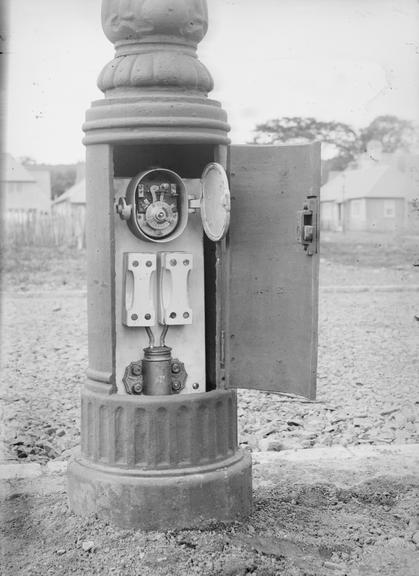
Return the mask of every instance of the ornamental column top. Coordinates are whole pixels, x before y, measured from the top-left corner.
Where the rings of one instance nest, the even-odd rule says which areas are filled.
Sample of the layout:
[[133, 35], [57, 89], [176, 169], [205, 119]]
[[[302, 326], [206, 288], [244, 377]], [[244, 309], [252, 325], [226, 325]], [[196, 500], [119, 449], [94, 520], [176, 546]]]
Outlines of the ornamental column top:
[[135, 42], [165, 41], [164, 40], [196, 46], [206, 34], [208, 25], [208, 14], [206, 0], [102, 0], [102, 27], [109, 40], [117, 46], [123, 44]]
[[116, 52], [114, 60], [105, 66], [98, 80], [98, 86], [104, 93], [117, 89], [149, 88], [160, 89], [172, 88], [207, 93], [213, 89], [213, 82], [210, 74], [206, 68], [198, 59], [196, 53], [197, 44], [205, 36], [208, 26], [208, 16], [206, 0], [102, 0], [102, 26], [107, 37], [115, 46]]
[[98, 79], [98, 87], [105, 95], [105, 99], [94, 102], [87, 114], [83, 128], [86, 133], [85, 144], [107, 142], [204, 142], [218, 144], [228, 144], [229, 127], [226, 114], [217, 101], [208, 99], [208, 94], [213, 88], [213, 80], [208, 70], [197, 57], [197, 45], [205, 36], [208, 26], [207, 0], [102, 0], [102, 26], [106, 36], [115, 46], [115, 58], [103, 68]]

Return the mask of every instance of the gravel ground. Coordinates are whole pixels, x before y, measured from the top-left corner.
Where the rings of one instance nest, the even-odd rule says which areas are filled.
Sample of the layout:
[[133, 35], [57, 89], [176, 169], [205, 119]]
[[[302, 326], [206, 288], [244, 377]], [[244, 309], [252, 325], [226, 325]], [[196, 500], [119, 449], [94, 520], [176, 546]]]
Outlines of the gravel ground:
[[[307, 482], [307, 465], [283, 479], [284, 467], [273, 483], [267, 483], [257, 461], [270, 451], [317, 446], [410, 443], [419, 441], [418, 349], [419, 345], [419, 267], [412, 266], [414, 250], [402, 243], [398, 249], [385, 247], [376, 240], [374, 245], [343, 246], [333, 237], [324, 244], [321, 273], [318, 399], [314, 402], [249, 391], [239, 391], [239, 429], [241, 443], [254, 451], [254, 514], [244, 523], [212, 526], [206, 530], [185, 530], [165, 533], [119, 530], [95, 518], [79, 518], [69, 511], [65, 490], [46, 494], [32, 486], [32, 492], [11, 493], [0, 501], [1, 574], [19, 576], [85, 574], [114, 574], [118, 576], [243, 576], [251, 574], [258, 576], [416, 576], [419, 550], [418, 479], [378, 477], [352, 485], [346, 481], [340, 487], [331, 480]], [[83, 272], [85, 253], [24, 249], [5, 259], [2, 302], [2, 387], [0, 391], [0, 460], [44, 463], [50, 460], [67, 460], [79, 442], [79, 392], [87, 364], [86, 311]]]
[[[328, 242], [321, 264], [321, 285], [319, 331], [318, 400], [311, 402], [251, 391], [239, 391], [239, 431], [241, 443], [254, 451], [340, 445], [409, 443], [419, 441], [419, 400], [418, 375], [419, 323], [415, 318], [419, 311], [419, 268], [412, 266], [413, 249], [406, 250], [404, 243], [395, 266], [393, 250], [390, 258], [392, 266], [384, 267], [386, 253], [380, 246], [379, 259], [376, 245], [353, 249], [351, 258], [347, 245], [343, 264], [336, 256], [336, 243]], [[86, 308], [83, 280], [84, 253], [69, 251], [52, 252], [47, 250], [21, 249], [13, 258], [5, 257], [5, 280], [3, 285], [2, 356], [3, 385], [1, 391], [2, 426], [0, 460], [12, 460], [45, 462], [51, 459], [67, 459], [79, 441], [79, 389], [87, 365]], [[369, 286], [369, 291], [358, 291], [361, 286]], [[391, 291], [383, 291], [388, 284]], [[379, 268], [372, 266], [378, 260]]]
[[80, 420], [79, 415], [79, 391], [87, 363], [86, 298], [79, 293], [75, 295], [49, 293], [9, 295], [3, 297], [2, 371], [3, 375], [2, 395], [3, 413], [2, 421], [3, 455], [0, 451], [0, 460], [16, 459], [43, 462], [60, 457], [65, 458], [69, 456], [69, 450], [78, 444]]
[[334, 294], [322, 294], [320, 300], [318, 390], [316, 403], [303, 402], [292, 399], [288, 401], [275, 395], [250, 392], [240, 394], [239, 416], [241, 440], [255, 450], [280, 450], [288, 448], [305, 448], [321, 446], [418, 442], [419, 438], [419, 390], [418, 385], [419, 363], [419, 323], [413, 318], [419, 307], [419, 292], [376, 292], [356, 293], [346, 292]]

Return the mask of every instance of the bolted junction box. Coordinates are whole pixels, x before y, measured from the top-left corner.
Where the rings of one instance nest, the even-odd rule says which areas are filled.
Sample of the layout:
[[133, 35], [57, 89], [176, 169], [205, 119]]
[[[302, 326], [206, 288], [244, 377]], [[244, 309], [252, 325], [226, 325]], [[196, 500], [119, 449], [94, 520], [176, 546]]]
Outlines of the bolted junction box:
[[315, 397], [317, 313], [319, 150], [318, 145], [285, 147], [229, 146], [227, 118], [219, 103], [208, 98], [213, 83], [210, 74], [196, 56], [196, 47], [208, 28], [206, 0], [150, 3], [139, 0], [103, 0], [101, 25], [116, 49], [115, 59], [100, 73], [99, 86], [106, 95], [88, 110], [85, 124], [87, 205], [89, 366], [82, 396], [81, 453], [69, 466], [68, 489], [71, 508], [79, 514], [97, 514], [123, 527], [147, 529], [189, 528], [219, 521], [228, 522], [244, 518], [251, 512], [251, 457], [238, 448], [236, 388], [253, 388]]

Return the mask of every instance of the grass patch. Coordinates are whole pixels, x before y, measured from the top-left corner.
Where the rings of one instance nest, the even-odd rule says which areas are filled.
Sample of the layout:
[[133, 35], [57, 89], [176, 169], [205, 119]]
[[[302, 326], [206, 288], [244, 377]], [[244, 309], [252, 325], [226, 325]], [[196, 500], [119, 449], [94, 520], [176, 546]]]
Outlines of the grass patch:
[[21, 246], [15, 248], [7, 247], [2, 250], [1, 255], [2, 281], [2, 290], [8, 290], [15, 289], [23, 291], [35, 288], [55, 289], [59, 288], [82, 289], [86, 288], [86, 251], [73, 248], [61, 247], [49, 247]]

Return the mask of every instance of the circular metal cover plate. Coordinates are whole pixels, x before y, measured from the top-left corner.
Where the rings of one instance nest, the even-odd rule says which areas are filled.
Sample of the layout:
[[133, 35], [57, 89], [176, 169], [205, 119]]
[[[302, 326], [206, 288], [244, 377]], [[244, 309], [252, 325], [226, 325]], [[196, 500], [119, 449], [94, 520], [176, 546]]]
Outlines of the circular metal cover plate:
[[229, 185], [226, 173], [223, 167], [217, 163], [211, 163], [206, 166], [202, 176], [201, 218], [205, 232], [208, 238], [213, 241], [220, 241], [227, 233], [230, 221], [230, 210], [231, 206]]

